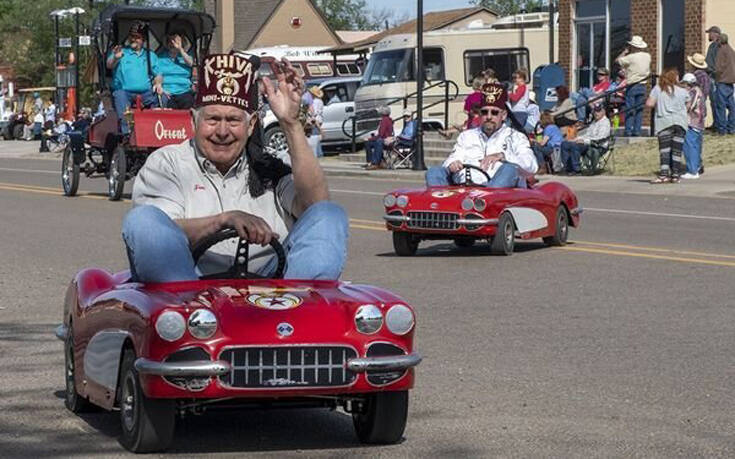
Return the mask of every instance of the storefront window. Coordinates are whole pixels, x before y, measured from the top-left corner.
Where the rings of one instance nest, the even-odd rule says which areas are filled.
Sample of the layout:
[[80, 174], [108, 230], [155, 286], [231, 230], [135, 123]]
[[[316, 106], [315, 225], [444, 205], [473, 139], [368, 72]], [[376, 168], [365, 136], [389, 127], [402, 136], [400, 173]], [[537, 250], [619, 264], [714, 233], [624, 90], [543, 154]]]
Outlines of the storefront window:
[[661, 0], [662, 12], [662, 29], [661, 44], [662, 70], [672, 67], [678, 69], [680, 76], [684, 71], [685, 53], [684, 0]]
[[631, 0], [612, 0], [610, 6], [610, 54], [611, 66], [615, 72], [619, 67], [614, 61], [617, 56], [623, 51], [631, 37], [631, 18], [630, 14], [631, 8]]
[[606, 16], [606, 0], [580, 0], [576, 2], [576, 18], [583, 18], [599, 16]]

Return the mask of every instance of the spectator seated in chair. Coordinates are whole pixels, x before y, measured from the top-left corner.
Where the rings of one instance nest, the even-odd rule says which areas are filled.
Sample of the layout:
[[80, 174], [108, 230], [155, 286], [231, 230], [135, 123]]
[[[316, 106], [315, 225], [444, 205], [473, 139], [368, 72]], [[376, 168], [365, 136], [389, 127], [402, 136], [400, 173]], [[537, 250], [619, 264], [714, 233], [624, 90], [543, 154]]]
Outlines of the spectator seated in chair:
[[366, 169], [377, 169], [384, 168], [383, 163], [383, 159], [384, 147], [389, 145], [393, 142], [394, 132], [393, 121], [390, 116], [391, 110], [389, 106], [380, 106], [377, 110], [381, 117], [378, 130], [365, 139], [365, 147], [367, 159]]
[[592, 171], [596, 168], [598, 158], [591, 157], [599, 154], [600, 150], [604, 150], [611, 135], [611, 124], [609, 119], [607, 118], [603, 104], [598, 104], [593, 107], [594, 118], [594, 122], [584, 129], [574, 141], [563, 141], [561, 145], [562, 160], [565, 166], [566, 172], [571, 175], [575, 175], [581, 173], [581, 156], [588, 156], [592, 165]]
[[543, 129], [541, 140], [537, 141], [532, 141], [532, 148], [536, 157], [537, 162], [539, 165], [539, 171], [552, 172], [553, 168], [546, 166], [552, 163], [552, 156], [555, 148], [560, 148], [563, 138], [561, 131], [553, 122], [553, 117], [550, 112], [546, 111], [541, 114], [540, 124]]

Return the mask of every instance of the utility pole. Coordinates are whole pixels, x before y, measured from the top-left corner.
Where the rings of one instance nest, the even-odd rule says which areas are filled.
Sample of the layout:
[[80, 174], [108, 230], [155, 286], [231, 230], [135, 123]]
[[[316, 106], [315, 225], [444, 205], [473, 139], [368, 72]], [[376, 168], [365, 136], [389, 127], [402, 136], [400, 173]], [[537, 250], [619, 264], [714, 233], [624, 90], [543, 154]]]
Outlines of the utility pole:
[[554, 43], [555, 35], [554, 27], [555, 29], [555, 18], [554, 20], [555, 12], [555, 0], [549, 0], [549, 60], [549, 64], [553, 64], [555, 61]]
[[423, 144], [423, 130], [422, 126], [423, 114], [423, 86], [425, 75], [423, 61], [423, 0], [417, 0], [417, 46], [416, 50], [417, 54], [417, 69], [416, 73], [417, 87], [417, 102], [416, 151], [413, 158], [413, 170], [425, 170], [426, 168], [424, 161]]

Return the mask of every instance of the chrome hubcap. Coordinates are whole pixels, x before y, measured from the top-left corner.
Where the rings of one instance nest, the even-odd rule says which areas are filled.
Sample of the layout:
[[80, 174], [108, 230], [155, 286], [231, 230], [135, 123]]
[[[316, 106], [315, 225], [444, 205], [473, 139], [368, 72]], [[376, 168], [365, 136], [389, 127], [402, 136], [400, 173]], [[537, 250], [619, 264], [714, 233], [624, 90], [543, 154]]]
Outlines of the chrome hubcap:
[[561, 241], [566, 241], [567, 237], [568, 229], [568, 225], [567, 218], [565, 213], [564, 213], [560, 216], [560, 220], [559, 225], [560, 230], [559, 232]]
[[135, 392], [135, 384], [129, 376], [125, 382], [121, 399], [120, 409], [121, 409], [123, 424], [124, 428], [128, 431], [132, 431], [135, 420], [135, 400], [134, 396]]
[[279, 153], [283, 153], [287, 151], [287, 144], [286, 137], [284, 133], [279, 131], [275, 133], [270, 137], [269, 146]]
[[76, 395], [74, 384], [74, 373], [73, 350], [73, 346], [68, 342], [66, 353], [66, 385], [67, 395], [70, 400]]
[[513, 236], [513, 230], [512, 223], [508, 222], [505, 227], [504, 234], [507, 247], [508, 246], [510, 246], [512, 242]]

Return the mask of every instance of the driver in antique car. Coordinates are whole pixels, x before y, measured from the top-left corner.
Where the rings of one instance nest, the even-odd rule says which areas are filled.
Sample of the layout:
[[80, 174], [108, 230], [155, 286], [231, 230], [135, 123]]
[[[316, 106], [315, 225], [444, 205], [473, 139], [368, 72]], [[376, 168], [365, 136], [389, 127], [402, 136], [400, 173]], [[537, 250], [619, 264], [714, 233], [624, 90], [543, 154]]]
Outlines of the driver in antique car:
[[534, 174], [538, 168], [536, 159], [526, 134], [506, 124], [508, 114], [507, 99], [507, 91], [504, 86], [496, 83], [488, 83], [482, 86], [483, 102], [481, 109], [482, 123], [480, 127], [463, 131], [458, 137], [453, 151], [442, 165], [429, 168], [425, 176], [427, 186], [446, 186], [452, 184], [461, 184], [465, 182], [466, 175], [463, 169], [465, 164], [478, 167], [486, 172], [490, 180], [478, 171], [472, 170], [472, 182], [493, 188], [508, 187], [526, 187], [525, 177]]
[[124, 218], [122, 232], [129, 258], [132, 280], [142, 282], [166, 282], [198, 279], [200, 275], [226, 272], [233, 264], [238, 240], [233, 238], [215, 245], [202, 256], [196, 266], [190, 249], [204, 238], [226, 228], [234, 228], [242, 239], [251, 242], [248, 271], [267, 277], [276, 270], [277, 261], [272, 249], [266, 245], [274, 238], [278, 238], [286, 251], [285, 279], [338, 279], [344, 265], [348, 232], [347, 216], [341, 207], [329, 201], [328, 188], [322, 169], [309, 146], [299, 119], [300, 105], [304, 84], [290, 63], [284, 59], [276, 73], [278, 85], [263, 77], [261, 89], [287, 138], [291, 167], [264, 151], [258, 125], [258, 57], [235, 54], [214, 54], [202, 59], [194, 116], [195, 132], [194, 139], [161, 148], [150, 155], [136, 177], [132, 192], [133, 207]]

